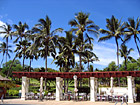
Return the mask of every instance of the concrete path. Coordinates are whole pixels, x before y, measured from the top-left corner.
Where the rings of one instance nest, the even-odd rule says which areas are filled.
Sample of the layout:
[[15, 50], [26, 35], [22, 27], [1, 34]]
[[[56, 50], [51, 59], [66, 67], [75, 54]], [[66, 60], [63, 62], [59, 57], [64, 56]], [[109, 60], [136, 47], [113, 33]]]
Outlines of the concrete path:
[[[115, 105], [115, 103], [105, 102], [97, 102], [83, 101], [77, 101], [79, 102], [71, 101], [54, 101], [56, 100], [50, 101], [51, 100], [47, 101], [49, 100], [45, 100], [42, 102], [37, 101], [39, 100], [24, 100], [26, 101], [19, 99], [4, 99], [4, 104], [24, 104], [28, 105], [26, 104], [40, 105]], [[132, 104], [129, 103], [128, 105], [140, 105], [140, 103], [136, 103]], [[119, 103], [116, 105], [121, 105], [121, 103]], [[125, 104], [124, 104], [122, 105], [127, 105]]]

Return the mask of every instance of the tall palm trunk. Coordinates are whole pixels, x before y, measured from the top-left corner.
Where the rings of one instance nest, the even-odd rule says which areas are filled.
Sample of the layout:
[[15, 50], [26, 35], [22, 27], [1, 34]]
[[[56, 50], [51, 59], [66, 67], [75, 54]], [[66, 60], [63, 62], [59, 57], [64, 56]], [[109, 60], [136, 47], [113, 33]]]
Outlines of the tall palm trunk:
[[[79, 58], [80, 60], [80, 66], [79, 64], [80, 68], [79, 66], [79, 72], [82, 72], [82, 59], [80, 54]], [[82, 78], [79, 78], [78, 85], [80, 85], [81, 88], [82, 86]]]
[[124, 57], [125, 61], [125, 71], [127, 71], [127, 59], [128, 58]]
[[3, 62], [4, 58], [4, 54], [1, 62], [0, 67], [0, 69]]
[[7, 62], [8, 50], [8, 37], [6, 39], [6, 44], [7, 42], [6, 46], [7, 48], [6, 55], [6, 68], [7, 66]]
[[90, 72], [89, 67], [89, 58], [88, 61], [88, 72]]
[[19, 51], [18, 51], [11, 64], [9, 68], [9, 70], [6, 77], [8, 77], [13, 64], [15, 60], [18, 55]]
[[[88, 72], [90, 72], [89, 67], [89, 58], [88, 61]], [[89, 77], [88, 82], [89, 88], [90, 86], [90, 79]]]
[[25, 54], [23, 54], [23, 72], [24, 70], [24, 66]]
[[46, 49], [46, 53], [45, 64], [45, 72], [47, 72], [47, 58], [48, 54], [47, 47], [44, 49]]
[[140, 52], [136, 39], [136, 35], [134, 35], [134, 39], [138, 52], [140, 57]]
[[31, 72], [31, 60], [33, 59], [30, 59], [30, 61], [29, 72]]
[[[116, 37], [115, 39], [117, 47], [117, 58], [118, 70], [119, 72], [119, 47], [118, 42]], [[120, 88], [120, 78], [118, 76], [118, 84]]]
[[[47, 52], [47, 47], [44, 49], [46, 49], [46, 53], [45, 64], [45, 72], [47, 72], [47, 58], [48, 52], [47, 54], [48, 50]], [[45, 77], [45, 83], [44, 90], [48, 89], [47, 88], [47, 79]]]

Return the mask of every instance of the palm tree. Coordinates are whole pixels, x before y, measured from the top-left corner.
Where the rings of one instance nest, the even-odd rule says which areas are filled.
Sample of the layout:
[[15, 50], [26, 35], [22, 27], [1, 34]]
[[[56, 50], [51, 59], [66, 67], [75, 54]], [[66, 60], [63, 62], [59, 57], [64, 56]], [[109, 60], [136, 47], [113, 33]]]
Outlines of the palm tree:
[[26, 51], [28, 47], [29, 47], [31, 43], [26, 40], [22, 40], [24, 41], [19, 41], [19, 43], [15, 45], [17, 46], [15, 51], [13, 52], [17, 52], [16, 56], [20, 58], [23, 57], [23, 72], [24, 70], [24, 61], [27, 56], [27, 55]]
[[[99, 37], [99, 42], [102, 41], [108, 40], [112, 38], [114, 38], [116, 43], [117, 49], [117, 56], [118, 70], [119, 72], [119, 48], [118, 39], [121, 39], [121, 35], [125, 34], [124, 33], [124, 31], [125, 27], [123, 22], [121, 25], [121, 19], [120, 21], [113, 16], [112, 15], [111, 19], [106, 19], [107, 24], [106, 27], [108, 30], [102, 29], [98, 30], [100, 31], [100, 33], [108, 35], [100, 38]], [[120, 86], [120, 81], [118, 77], [118, 82]]]
[[[5, 34], [4, 39], [6, 39], [6, 46], [7, 50], [6, 55], [6, 62], [7, 62], [8, 50], [8, 38], [10, 37], [12, 40], [12, 27], [8, 24], [1, 26], [0, 27], [1, 28], [4, 30], [0, 32], [0, 34]], [[7, 63], [6, 65], [7, 68]]]
[[[91, 34], [95, 35], [97, 37], [99, 33], [98, 32], [98, 28], [100, 28], [96, 25], [94, 23], [92, 20], [89, 20], [89, 14], [81, 12], [77, 13], [76, 14], [75, 19], [74, 19], [69, 22], [69, 26], [70, 25], [75, 28], [72, 28], [72, 31], [75, 32], [76, 35], [78, 35], [77, 43], [78, 42], [77, 44], [79, 44], [79, 51], [81, 51], [82, 53], [84, 44], [83, 41], [84, 43], [84, 34], [90, 33]], [[79, 72], [80, 70], [81, 72], [82, 63], [82, 59], [80, 58], [82, 58], [81, 54], [79, 54], [80, 64]]]
[[72, 48], [74, 47], [73, 43], [74, 37], [72, 33], [72, 31], [65, 31], [66, 35], [66, 39], [65, 37], [59, 37], [58, 40], [57, 44], [59, 47], [59, 55], [57, 56], [57, 60], [62, 61], [60, 62], [64, 64], [63, 65], [66, 69], [65, 73], [66, 72], [69, 72], [69, 70], [71, 66], [74, 67], [75, 61], [74, 56], [75, 50]]
[[128, 30], [126, 31], [126, 35], [125, 40], [127, 40], [131, 39], [132, 35], [134, 38], [134, 39], [138, 52], [140, 57], [140, 51], [137, 41], [139, 41], [140, 43], [140, 40], [138, 36], [139, 33], [140, 35], [140, 20], [138, 17], [136, 21], [135, 22], [134, 18], [128, 18], [128, 23], [127, 21], [126, 26]]
[[93, 64], [93, 61], [98, 61], [99, 60], [97, 56], [95, 56], [97, 55], [92, 52], [87, 50], [84, 52], [84, 55], [82, 59], [82, 61], [86, 64], [88, 64], [88, 72], [90, 72], [90, 67], [89, 63], [92, 62]]
[[[1, 43], [0, 44], [0, 54], [1, 52], [3, 56], [0, 66], [0, 68], [3, 62], [5, 53], [8, 55], [9, 59], [10, 58], [10, 54], [9, 53], [7, 54], [7, 52], [12, 52], [12, 50], [8, 49], [7, 51], [7, 47], [6, 43], [5, 42]], [[10, 48], [12, 46], [8, 46]]]
[[58, 28], [51, 32], [51, 23], [52, 25], [51, 21], [47, 15], [45, 19], [40, 18], [42, 19], [39, 19], [39, 23], [35, 25], [35, 28], [34, 26], [33, 30], [35, 33], [35, 37], [34, 42], [31, 47], [31, 48], [35, 47], [39, 48], [39, 50], [40, 56], [44, 58], [45, 60], [45, 72], [47, 72], [47, 57], [50, 56], [50, 52], [52, 56], [54, 56], [56, 52], [55, 51], [54, 39], [56, 38], [55, 34], [58, 32], [62, 32], [63, 30], [62, 28]]
[[20, 38], [21, 43], [22, 41], [22, 39], [25, 38], [26, 40], [26, 34], [25, 33], [26, 29], [28, 29], [29, 28], [27, 24], [26, 23], [22, 24], [21, 20], [18, 25], [14, 24], [13, 26], [15, 30], [16, 28], [16, 30], [13, 34], [18, 37], [16, 39], [14, 42], [16, 43]]
[[[62, 67], [64, 68], [63, 71], [65, 72], [69, 72], [72, 66], [73, 68], [75, 64], [74, 50], [73, 47], [74, 47], [73, 43], [74, 37], [72, 33], [72, 31], [65, 31], [66, 35], [66, 37], [59, 37], [57, 41], [57, 46], [59, 49], [59, 55], [53, 60], [56, 60], [55, 65], [56, 63], [59, 67], [60, 65], [60, 70], [62, 73]], [[68, 92], [68, 78], [67, 81], [66, 90], [65, 87], [66, 79], [64, 79], [64, 92]]]
[[124, 44], [122, 44], [121, 47], [120, 51], [119, 49], [121, 57], [124, 57], [125, 63], [125, 69], [127, 72], [127, 61], [130, 57], [130, 59], [133, 57], [129, 56], [129, 55], [131, 51], [135, 51], [134, 50], [133, 48], [128, 49], [126, 45]]

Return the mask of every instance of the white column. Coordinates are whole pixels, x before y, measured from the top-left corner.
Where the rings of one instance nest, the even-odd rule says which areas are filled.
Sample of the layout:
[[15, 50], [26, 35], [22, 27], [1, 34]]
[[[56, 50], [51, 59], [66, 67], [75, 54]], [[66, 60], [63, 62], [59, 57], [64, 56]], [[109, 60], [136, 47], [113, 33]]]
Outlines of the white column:
[[110, 84], [111, 90], [113, 87], [113, 77], [111, 77]]
[[42, 101], [42, 97], [43, 87], [43, 77], [41, 77], [40, 80], [40, 98], [39, 96], [40, 100], [41, 101]]
[[111, 96], [112, 96], [114, 92], [113, 85], [113, 77], [111, 77], [110, 80], [110, 88], [111, 86], [110, 92]]
[[97, 99], [97, 94], [98, 82], [96, 77], [95, 79], [95, 83], [94, 81], [95, 85], [95, 92], [94, 90], [95, 95], [95, 99]]
[[61, 91], [61, 82], [60, 84], [61, 78], [60, 77], [56, 77], [56, 101], [60, 101]]
[[26, 81], [27, 85], [26, 83], [26, 92], [24, 93], [28, 93], [29, 91], [29, 78], [27, 78]]
[[95, 102], [95, 77], [90, 77], [90, 101]]
[[63, 78], [60, 78], [60, 99], [63, 99]]
[[132, 77], [132, 87], [133, 91], [134, 103], [136, 101], [136, 97], [135, 86], [135, 79], [136, 78]]
[[26, 87], [27, 83], [27, 77], [22, 77], [22, 87], [21, 91], [22, 89], [21, 94], [21, 100], [25, 100]]
[[127, 80], [128, 88], [128, 103], [134, 103], [133, 93], [132, 80], [132, 76], [127, 76]]

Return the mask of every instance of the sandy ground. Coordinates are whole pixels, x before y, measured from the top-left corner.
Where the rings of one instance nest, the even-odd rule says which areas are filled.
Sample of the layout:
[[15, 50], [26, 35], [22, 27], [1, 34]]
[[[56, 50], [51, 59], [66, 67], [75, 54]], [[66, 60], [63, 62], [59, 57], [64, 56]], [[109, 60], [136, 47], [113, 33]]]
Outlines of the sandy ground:
[[[15, 105], [22, 104], [26, 104], [41, 105], [115, 105], [115, 103], [105, 102], [97, 102], [83, 101], [76, 101], [78, 102], [72, 101], [58, 101], [52, 100], [54, 101], [43, 100], [43, 102], [41, 102], [37, 100], [24, 100], [26, 101], [19, 99], [4, 99], [4, 103], [2, 104], [17, 104]], [[128, 103], [128, 105], [140, 105], [140, 103], [135, 103], [131, 104], [133, 103]], [[121, 105], [120, 101], [117, 105]], [[122, 105], [127, 105], [125, 103]]]

